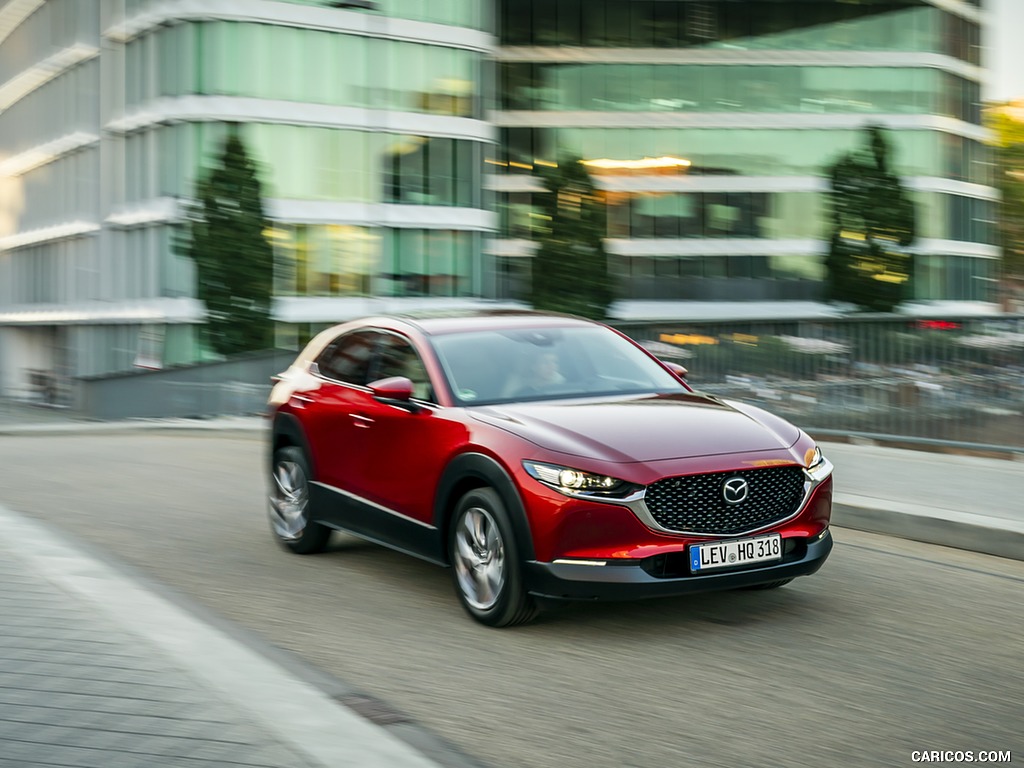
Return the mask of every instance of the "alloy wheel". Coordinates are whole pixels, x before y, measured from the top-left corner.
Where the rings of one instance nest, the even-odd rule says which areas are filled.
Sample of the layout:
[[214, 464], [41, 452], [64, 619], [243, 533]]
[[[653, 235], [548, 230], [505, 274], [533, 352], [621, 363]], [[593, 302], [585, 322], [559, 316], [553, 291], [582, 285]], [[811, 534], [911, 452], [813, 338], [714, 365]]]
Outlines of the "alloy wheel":
[[496, 521], [488, 510], [475, 506], [466, 510], [459, 520], [455, 534], [455, 550], [453, 554], [453, 562], [459, 587], [467, 603], [477, 610], [485, 611], [493, 607], [500, 597], [506, 581], [505, 547]]
[[274, 484], [270, 496], [271, 520], [274, 531], [283, 541], [294, 541], [300, 539], [307, 524], [308, 488], [305, 471], [298, 463], [287, 460], [279, 460], [274, 468], [273, 475]]

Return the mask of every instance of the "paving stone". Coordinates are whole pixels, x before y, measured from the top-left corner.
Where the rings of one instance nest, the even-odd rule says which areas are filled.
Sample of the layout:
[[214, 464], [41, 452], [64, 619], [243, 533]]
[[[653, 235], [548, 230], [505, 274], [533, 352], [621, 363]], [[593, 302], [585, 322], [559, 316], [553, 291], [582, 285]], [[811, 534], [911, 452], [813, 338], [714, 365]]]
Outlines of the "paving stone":
[[73, 597], [39, 576], [21, 571], [12, 560], [0, 560], [0, 768], [66, 767], [71, 768], [213, 768], [217, 766], [264, 768], [306, 768], [310, 764], [276, 741], [261, 727], [171, 661], [100, 614], [82, 608]]

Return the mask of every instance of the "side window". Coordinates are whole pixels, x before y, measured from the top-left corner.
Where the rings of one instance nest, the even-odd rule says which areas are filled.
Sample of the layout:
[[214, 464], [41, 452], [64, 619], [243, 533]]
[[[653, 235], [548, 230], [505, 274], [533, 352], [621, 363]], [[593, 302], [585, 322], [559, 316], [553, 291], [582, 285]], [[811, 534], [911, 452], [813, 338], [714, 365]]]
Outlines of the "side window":
[[397, 335], [385, 334], [378, 348], [378, 354], [370, 380], [373, 381], [396, 376], [404, 376], [413, 382], [413, 398], [435, 403], [434, 393], [425, 367], [422, 360], [409, 341]]
[[369, 331], [358, 331], [341, 336], [329, 344], [316, 360], [320, 374], [328, 378], [351, 384], [365, 386], [368, 382], [369, 366], [374, 346], [382, 336], [379, 332]]

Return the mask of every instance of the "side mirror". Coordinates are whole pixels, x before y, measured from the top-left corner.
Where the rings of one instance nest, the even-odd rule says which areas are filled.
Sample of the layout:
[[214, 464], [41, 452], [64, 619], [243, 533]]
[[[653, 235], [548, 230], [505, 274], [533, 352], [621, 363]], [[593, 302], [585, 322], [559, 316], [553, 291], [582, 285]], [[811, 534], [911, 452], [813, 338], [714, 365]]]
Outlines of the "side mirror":
[[688, 375], [688, 369], [677, 363], [662, 361], [667, 368], [679, 378], [685, 380]]
[[399, 407], [414, 413], [420, 412], [421, 408], [411, 401], [414, 389], [414, 385], [409, 378], [400, 376], [386, 378], [372, 382], [368, 385], [374, 398], [382, 403]]

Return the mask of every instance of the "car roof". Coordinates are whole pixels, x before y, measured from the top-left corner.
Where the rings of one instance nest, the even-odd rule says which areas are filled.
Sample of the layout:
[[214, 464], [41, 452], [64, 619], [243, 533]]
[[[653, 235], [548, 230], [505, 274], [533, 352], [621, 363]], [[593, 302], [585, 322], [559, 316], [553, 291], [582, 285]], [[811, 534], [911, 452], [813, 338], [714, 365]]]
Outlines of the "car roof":
[[440, 310], [404, 313], [387, 316], [397, 321], [413, 326], [426, 335], [439, 335], [460, 332], [516, 329], [523, 328], [584, 326], [595, 325], [592, 321], [572, 315], [521, 310], [472, 310], [462, 311]]
[[361, 328], [376, 328], [398, 331], [413, 329], [423, 336], [436, 336], [455, 333], [532, 328], [573, 327], [591, 327], [599, 324], [581, 317], [565, 314], [506, 309], [478, 310], [429, 310], [362, 317], [348, 321], [326, 328], [311, 339], [299, 353], [296, 364], [306, 364], [314, 360], [333, 339], [340, 333]]

